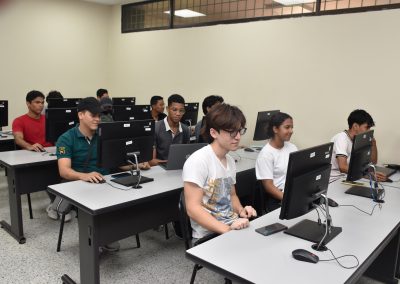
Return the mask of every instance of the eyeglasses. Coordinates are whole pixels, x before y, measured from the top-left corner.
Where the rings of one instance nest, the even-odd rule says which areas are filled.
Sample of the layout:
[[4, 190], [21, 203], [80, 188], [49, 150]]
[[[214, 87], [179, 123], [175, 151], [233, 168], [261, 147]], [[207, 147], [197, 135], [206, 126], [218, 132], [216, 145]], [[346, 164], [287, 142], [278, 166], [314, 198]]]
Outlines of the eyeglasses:
[[245, 134], [247, 130], [247, 128], [241, 128], [237, 130], [223, 130], [229, 133], [231, 137], [231, 138], [235, 138], [239, 132], [241, 136]]
[[171, 108], [171, 111], [175, 113], [178, 112], [181, 114], [183, 114], [187, 111], [184, 109]]

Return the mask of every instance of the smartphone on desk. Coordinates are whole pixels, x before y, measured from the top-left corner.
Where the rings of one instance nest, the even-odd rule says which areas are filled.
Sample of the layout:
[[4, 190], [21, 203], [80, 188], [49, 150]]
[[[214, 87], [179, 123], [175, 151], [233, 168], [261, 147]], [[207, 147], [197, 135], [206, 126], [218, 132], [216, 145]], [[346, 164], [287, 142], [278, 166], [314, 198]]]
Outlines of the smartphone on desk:
[[276, 223], [256, 229], [254, 230], [257, 232], [265, 236], [267, 236], [284, 230], [288, 229], [288, 227], [282, 224], [278, 223]]

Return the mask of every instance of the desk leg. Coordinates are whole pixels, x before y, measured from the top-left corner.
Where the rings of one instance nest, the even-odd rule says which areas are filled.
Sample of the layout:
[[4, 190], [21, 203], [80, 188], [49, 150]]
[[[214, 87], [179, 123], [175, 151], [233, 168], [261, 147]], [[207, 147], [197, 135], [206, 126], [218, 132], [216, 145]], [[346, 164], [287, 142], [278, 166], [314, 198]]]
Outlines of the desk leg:
[[368, 269], [365, 274], [369, 277], [375, 279], [384, 283], [398, 283], [398, 280], [395, 278], [397, 270], [398, 262], [398, 256], [400, 236], [399, 230], [392, 239], [377, 258], [371, 265]]
[[99, 245], [96, 232], [96, 226], [95, 221], [93, 216], [79, 209], [78, 213], [79, 231], [80, 262], [80, 278], [82, 284], [87, 284], [91, 283], [95, 284], [100, 283], [99, 266]]
[[15, 177], [15, 171], [11, 168], [7, 168], [7, 175], [9, 194], [10, 217], [11, 221], [11, 225], [4, 220], [0, 222], [2, 228], [3, 228], [13, 237], [21, 244], [25, 244], [26, 240], [23, 234], [23, 225], [22, 216], [21, 201], [21, 197], [19, 193], [16, 188]]

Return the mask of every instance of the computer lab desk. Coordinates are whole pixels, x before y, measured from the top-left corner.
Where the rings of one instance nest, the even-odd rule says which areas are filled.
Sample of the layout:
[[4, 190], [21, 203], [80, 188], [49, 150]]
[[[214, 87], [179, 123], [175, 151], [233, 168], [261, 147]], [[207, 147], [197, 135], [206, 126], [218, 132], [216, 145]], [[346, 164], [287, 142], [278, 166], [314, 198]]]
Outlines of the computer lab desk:
[[[289, 227], [304, 219], [317, 220], [317, 214], [313, 211], [304, 216], [291, 220], [279, 220], [280, 208], [251, 222], [248, 228], [236, 231], [232, 231], [190, 249], [186, 253], [187, 258], [232, 280], [242, 283], [336, 283], [355, 283], [363, 274], [379, 280], [385, 283], [397, 283], [395, 276], [397, 265], [399, 242], [400, 202], [400, 190], [392, 187], [386, 187], [386, 196], [381, 211], [377, 206], [372, 216], [363, 213], [352, 207], [343, 207], [329, 208], [333, 221], [333, 225], [342, 227], [343, 231], [327, 245], [337, 257], [347, 254], [356, 255], [360, 262], [359, 267], [352, 269], [345, 269], [339, 266], [335, 261], [312, 263], [297, 261], [292, 256], [292, 251], [296, 249], [305, 249], [314, 253], [321, 259], [332, 259], [330, 252], [316, 252], [311, 247], [312, 243], [280, 232], [269, 236], [263, 236], [254, 229], [277, 222], [281, 223]], [[336, 181], [329, 186], [328, 195], [341, 205], [354, 205], [370, 213], [374, 205], [372, 199], [350, 195], [344, 193], [348, 186]], [[355, 260], [350, 257], [338, 260], [346, 266], [351, 266], [355, 264]]]
[[15, 150], [14, 139], [13, 135], [7, 134], [1, 134], [0, 141], [0, 152], [8, 151]]
[[[26, 240], [23, 230], [23, 225], [21, 203], [21, 195], [46, 190], [48, 185], [60, 182], [56, 157], [48, 154], [49, 153], [36, 152], [25, 150], [16, 150], [12, 151], [0, 152], [0, 164], [6, 168], [9, 194], [10, 220], [10, 224], [3, 220], [0, 223], [2, 228], [5, 230], [21, 244], [25, 244]], [[55, 147], [48, 147], [46, 150], [53, 153], [55, 152]]]
[[[142, 172], [143, 176], [155, 178], [153, 182], [141, 184], [142, 188], [125, 190], [117, 189], [106, 183], [100, 184], [93, 184], [81, 181], [52, 185], [48, 187], [49, 192], [61, 196], [78, 208], [79, 244], [80, 266], [80, 283], [84, 284], [93, 283], [100, 283], [99, 266], [99, 247], [107, 244], [150, 229], [169, 222], [179, 220], [178, 204], [183, 185], [182, 177], [182, 170], [167, 171], [158, 166]], [[242, 196], [253, 189], [248, 182], [255, 183], [254, 166], [254, 160], [244, 160], [237, 162], [237, 175], [238, 197]], [[68, 278], [62, 277], [64, 283], [75, 283]], [[110, 181], [110, 176], [106, 176], [106, 180]], [[121, 185], [115, 184], [115, 186], [122, 187]]]

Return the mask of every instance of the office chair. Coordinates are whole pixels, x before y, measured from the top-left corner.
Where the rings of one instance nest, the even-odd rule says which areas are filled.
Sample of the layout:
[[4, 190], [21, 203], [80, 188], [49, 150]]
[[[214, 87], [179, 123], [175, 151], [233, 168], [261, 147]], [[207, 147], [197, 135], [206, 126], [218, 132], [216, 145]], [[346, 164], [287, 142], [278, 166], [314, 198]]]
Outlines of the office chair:
[[[220, 234], [212, 233], [204, 237], [199, 239], [194, 243], [192, 245], [192, 230], [189, 217], [187, 214], [184, 196], [184, 192], [182, 191], [180, 196], [179, 205], [179, 217], [181, 226], [182, 234], [185, 245], [186, 250], [187, 250], [194, 246], [201, 244], [218, 236]], [[199, 264], [195, 264], [193, 270], [190, 282], [190, 284], [193, 284], [198, 270], [199, 270], [203, 267]], [[225, 278], [225, 284], [232, 284], [231, 280]]]

